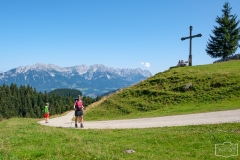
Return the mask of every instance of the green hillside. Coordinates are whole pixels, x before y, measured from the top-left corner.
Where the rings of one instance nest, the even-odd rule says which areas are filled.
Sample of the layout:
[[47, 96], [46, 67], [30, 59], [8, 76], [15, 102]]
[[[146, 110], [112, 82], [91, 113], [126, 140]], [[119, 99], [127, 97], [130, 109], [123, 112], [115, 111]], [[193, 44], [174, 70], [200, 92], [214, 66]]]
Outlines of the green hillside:
[[229, 62], [224, 62], [205, 65], [181, 67], [173, 68], [164, 72], [155, 75], [131, 87], [123, 89], [116, 94], [112, 95], [107, 98], [100, 104], [87, 111], [85, 118], [88, 120], [115, 119], [130, 118], [135, 118], [179, 114], [202, 112], [232, 109], [240, 108], [240, 99], [239, 101], [240, 93], [240, 61], [227, 61]]

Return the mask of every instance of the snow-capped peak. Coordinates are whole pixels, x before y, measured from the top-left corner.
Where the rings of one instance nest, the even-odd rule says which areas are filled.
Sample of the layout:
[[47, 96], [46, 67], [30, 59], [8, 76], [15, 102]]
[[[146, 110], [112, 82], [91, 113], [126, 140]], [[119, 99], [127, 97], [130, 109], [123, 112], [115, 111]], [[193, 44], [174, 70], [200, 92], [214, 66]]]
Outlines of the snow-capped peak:
[[37, 63], [31, 66], [21, 66], [17, 68], [12, 69], [6, 72], [0, 73], [0, 84], [8, 84], [15, 83], [18, 85], [30, 85], [40, 91], [50, 91], [55, 88], [75, 88], [84, 89], [84, 94], [89, 95], [100, 95], [104, 92], [113, 90], [113, 89], [125, 87], [136, 83], [152, 75], [149, 71], [138, 69], [118, 69], [106, 67], [101, 64], [92, 65], [92, 66], [81, 65], [70, 67], [61, 67], [51, 64], [47, 64]]

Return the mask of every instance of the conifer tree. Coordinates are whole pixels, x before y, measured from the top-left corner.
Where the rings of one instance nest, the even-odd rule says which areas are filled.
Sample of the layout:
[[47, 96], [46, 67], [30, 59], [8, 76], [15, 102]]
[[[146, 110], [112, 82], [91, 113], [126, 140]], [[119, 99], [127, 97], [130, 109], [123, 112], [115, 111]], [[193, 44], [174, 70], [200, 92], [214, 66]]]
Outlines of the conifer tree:
[[[52, 94], [48, 94], [47, 92], [41, 93], [43, 92], [37, 92], [36, 89], [31, 87], [30, 85], [26, 86], [22, 85], [20, 85], [19, 89], [17, 85], [12, 83], [11, 86], [4, 84], [0, 87], [0, 121], [5, 118], [17, 117], [42, 118], [44, 114], [44, 107], [47, 101], [48, 102], [50, 103], [50, 111], [51, 115], [60, 114], [69, 110], [73, 110], [74, 97], [70, 96], [70, 97], [63, 96]], [[74, 92], [69, 94], [74, 96], [75, 91], [72, 91]], [[91, 99], [92, 101], [93, 103], [93, 99]]]
[[222, 10], [223, 14], [221, 17], [217, 16], [216, 21], [219, 25], [220, 26], [214, 26], [214, 30], [212, 30], [214, 36], [210, 36], [209, 42], [208, 42], [206, 47], [206, 51], [209, 56], [213, 58], [218, 58], [220, 57], [224, 59], [225, 58], [235, 53], [238, 47], [240, 47], [238, 42], [240, 39], [240, 27], [238, 27], [239, 21], [238, 19], [237, 21], [237, 15], [232, 15], [231, 13], [231, 9], [230, 5], [227, 1], [223, 6]]

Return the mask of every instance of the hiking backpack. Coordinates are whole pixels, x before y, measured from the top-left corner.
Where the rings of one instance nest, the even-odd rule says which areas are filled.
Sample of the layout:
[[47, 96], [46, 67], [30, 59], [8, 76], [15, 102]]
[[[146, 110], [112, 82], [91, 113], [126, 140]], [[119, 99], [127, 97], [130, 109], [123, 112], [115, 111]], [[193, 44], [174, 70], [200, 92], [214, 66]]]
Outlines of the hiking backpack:
[[81, 110], [82, 108], [82, 100], [78, 100], [80, 101], [76, 100], [75, 102], [75, 106], [76, 110]]

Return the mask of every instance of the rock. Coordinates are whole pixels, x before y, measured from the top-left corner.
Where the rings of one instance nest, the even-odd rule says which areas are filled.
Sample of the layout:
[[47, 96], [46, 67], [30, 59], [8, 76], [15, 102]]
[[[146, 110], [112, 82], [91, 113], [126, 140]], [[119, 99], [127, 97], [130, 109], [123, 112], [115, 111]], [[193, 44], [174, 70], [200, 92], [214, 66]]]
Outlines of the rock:
[[135, 153], [135, 151], [130, 149], [129, 150], [125, 150], [124, 152], [129, 154], [134, 153]]
[[188, 90], [192, 85], [192, 83], [188, 83], [188, 85], [187, 83], [185, 89]]

